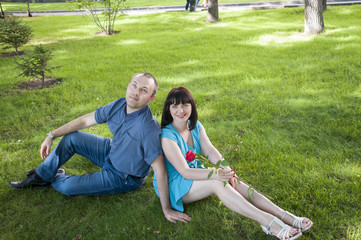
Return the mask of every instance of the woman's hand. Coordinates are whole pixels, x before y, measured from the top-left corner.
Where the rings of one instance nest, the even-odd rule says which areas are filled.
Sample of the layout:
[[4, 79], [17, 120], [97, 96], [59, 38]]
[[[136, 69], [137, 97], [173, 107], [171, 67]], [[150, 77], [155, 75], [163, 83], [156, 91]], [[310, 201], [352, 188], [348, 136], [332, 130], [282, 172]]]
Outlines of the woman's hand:
[[228, 181], [232, 176], [233, 178], [233, 172], [231, 170], [227, 169], [220, 168], [216, 170], [216, 174], [213, 174], [211, 178], [211, 179], [218, 180], [224, 182], [228, 182]]
[[176, 223], [178, 221], [185, 223], [191, 221], [191, 217], [188, 215], [184, 213], [176, 211], [171, 209], [168, 209], [164, 211], [165, 218], [172, 223]]
[[239, 179], [235, 172], [232, 170], [230, 171], [234, 174], [233, 175], [228, 181], [231, 186], [235, 189], [236, 189], [237, 183]]

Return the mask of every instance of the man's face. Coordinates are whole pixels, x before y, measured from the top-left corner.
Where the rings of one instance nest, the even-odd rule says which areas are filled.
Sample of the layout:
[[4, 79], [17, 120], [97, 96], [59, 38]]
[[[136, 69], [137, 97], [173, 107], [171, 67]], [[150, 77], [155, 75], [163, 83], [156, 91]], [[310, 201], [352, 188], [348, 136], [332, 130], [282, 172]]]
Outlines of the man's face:
[[139, 76], [132, 79], [127, 88], [126, 95], [127, 109], [127, 113], [129, 113], [134, 112], [143, 108], [148, 104], [154, 100], [155, 96], [152, 96], [154, 88], [154, 80], [143, 76]]

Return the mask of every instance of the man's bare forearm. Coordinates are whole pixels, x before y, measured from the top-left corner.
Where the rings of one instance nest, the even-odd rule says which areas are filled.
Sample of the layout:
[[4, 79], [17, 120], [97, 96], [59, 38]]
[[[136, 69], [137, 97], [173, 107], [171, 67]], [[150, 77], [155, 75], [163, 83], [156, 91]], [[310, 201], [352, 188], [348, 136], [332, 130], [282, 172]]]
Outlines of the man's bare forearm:
[[91, 126], [96, 125], [97, 123], [95, 119], [95, 112], [93, 112], [88, 114], [87, 114], [80, 117], [76, 119], [71, 121], [55, 130], [51, 131], [54, 137], [60, 137], [70, 133], [76, 131], [87, 128]]

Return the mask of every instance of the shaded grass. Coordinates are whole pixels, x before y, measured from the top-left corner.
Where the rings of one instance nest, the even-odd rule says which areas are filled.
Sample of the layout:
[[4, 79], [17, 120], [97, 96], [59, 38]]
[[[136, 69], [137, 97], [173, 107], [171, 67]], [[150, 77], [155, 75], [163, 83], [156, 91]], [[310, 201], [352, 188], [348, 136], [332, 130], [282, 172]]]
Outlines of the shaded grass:
[[[53, 88], [33, 91], [17, 90], [17, 84], [27, 79], [16, 77], [14, 58], [0, 58], [1, 123], [0, 200], [0, 239], [72, 239], [80, 234], [85, 239], [266, 239], [258, 224], [228, 211], [215, 196], [187, 206], [186, 211], [194, 219], [188, 224], [170, 224], [163, 217], [158, 199], [154, 193], [150, 176], [142, 189], [129, 194], [101, 197], [68, 197], [60, 195], [54, 189], [14, 191], [6, 186], [9, 182], [22, 177], [26, 171], [41, 164], [38, 151], [40, 144], [48, 131], [124, 95], [127, 84], [133, 73], [147, 71], [153, 73], [160, 83], [160, 89], [155, 102], [150, 104], [153, 112], [160, 121], [163, 102], [171, 87], [182, 85], [190, 89], [196, 100], [201, 121], [213, 143], [230, 162], [242, 179], [270, 197], [280, 206], [296, 214], [310, 217], [316, 224], [302, 239], [359, 239], [360, 233], [360, 145], [361, 49], [360, 6], [329, 7], [325, 14], [326, 32], [318, 36], [306, 37], [299, 32], [303, 30], [303, 8], [221, 13], [221, 23], [211, 24], [204, 22], [206, 13], [168, 13], [139, 16], [127, 16], [117, 21], [116, 27], [122, 33], [104, 37], [95, 37], [96, 28], [82, 16], [44, 16], [24, 20], [34, 29], [34, 38], [26, 50], [39, 43], [54, 49], [54, 59], [49, 63], [63, 67], [54, 70], [53, 76], [64, 79], [60, 85]], [[99, 170], [82, 157], [75, 157], [64, 166], [70, 174], [82, 174]], [[111, 138], [106, 125], [99, 125], [86, 131]]]

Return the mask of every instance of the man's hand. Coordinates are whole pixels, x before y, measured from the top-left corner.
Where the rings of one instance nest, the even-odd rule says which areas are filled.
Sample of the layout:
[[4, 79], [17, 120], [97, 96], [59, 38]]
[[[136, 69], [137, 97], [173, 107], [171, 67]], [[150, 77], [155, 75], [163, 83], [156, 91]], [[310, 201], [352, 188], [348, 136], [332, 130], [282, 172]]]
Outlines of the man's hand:
[[53, 141], [50, 137], [47, 136], [41, 145], [40, 154], [41, 158], [44, 159], [50, 154], [50, 151]]
[[172, 210], [173, 209], [169, 209], [164, 211], [165, 218], [169, 221], [173, 223], [176, 223], [178, 221], [185, 223], [191, 221], [191, 217], [188, 215], [184, 213]]
[[[66, 124], [55, 130], [51, 131], [54, 136], [57, 137], [61, 137], [67, 134], [98, 124], [97, 123], [95, 119], [95, 112], [91, 113], [87, 114], [80, 117]], [[44, 159], [50, 154], [50, 151], [53, 141], [50, 137], [47, 136], [41, 145], [40, 154], [41, 158]]]

